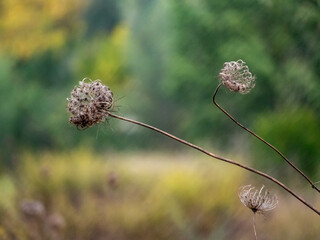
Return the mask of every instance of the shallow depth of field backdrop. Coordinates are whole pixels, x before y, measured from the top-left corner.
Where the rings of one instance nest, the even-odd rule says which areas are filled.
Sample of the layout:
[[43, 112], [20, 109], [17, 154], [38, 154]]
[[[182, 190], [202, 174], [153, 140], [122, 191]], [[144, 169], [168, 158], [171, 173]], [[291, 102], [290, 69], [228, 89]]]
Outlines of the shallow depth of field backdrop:
[[253, 239], [251, 212], [242, 205], [237, 196], [238, 187], [247, 184], [264, 185], [279, 197], [279, 205], [270, 215], [257, 217], [257, 230], [259, 239], [320, 239], [319, 217], [277, 186], [266, 180], [234, 167], [219, 162], [148, 130], [112, 119], [96, 127], [81, 132], [68, 123], [67, 98], [73, 86], [85, 77], [102, 80], [114, 92], [116, 113], [151, 124], [206, 148], [211, 151], [257, 168], [279, 178], [320, 209], [320, 196], [276, 154], [241, 129], [212, 105], [212, 94], [219, 82], [218, 75], [224, 62], [240, 59], [245, 61], [256, 78], [256, 87], [247, 95], [232, 93], [224, 89], [217, 96], [218, 102], [229, 111], [242, 123], [255, 131], [277, 147], [316, 182], [320, 179], [320, 0], [187, 0], [68, 0], [0, 0], [0, 239], [120, 239], [141, 240], [174, 239], [192, 240]]

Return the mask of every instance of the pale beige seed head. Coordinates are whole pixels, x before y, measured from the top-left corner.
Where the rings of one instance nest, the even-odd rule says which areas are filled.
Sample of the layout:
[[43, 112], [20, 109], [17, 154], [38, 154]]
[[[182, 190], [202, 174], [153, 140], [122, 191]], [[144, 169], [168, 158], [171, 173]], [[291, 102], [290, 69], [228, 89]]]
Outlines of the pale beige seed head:
[[240, 59], [240, 60], [228, 62], [225, 62], [224, 65], [219, 74], [219, 78], [224, 86], [228, 88], [230, 91], [237, 92], [244, 94], [249, 93], [251, 89], [255, 86], [255, 78], [250, 71], [248, 67], [244, 61]]
[[[86, 78], [80, 81], [78, 86], [75, 86], [71, 93], [71, 97], [67, 98], [68, 102], [68, 110], [70, 114], [69, 122], [73, 124], [80, 128], [84, 129], [92, 126], [96, 124], [104, 121], [113, 107], [113, 94], [110, 89], [99, 80], [92, 81], [89, 79]], [[88, 82], [85, 81], [89, 80]]]
[[250, 185], [246, 185], [246, 186], [241, 187], [238, 194], [241, 201], [244, 205], [250, 209], [255, 213], [263, 213], [267, 211], [269, 211], [273, 209], [277, 206], [278, 202], [277, 196], [274, 194], [272, 194], [262, 186], [260, 190]]
[[20, 203], [20, 210], [23, 214], [25, 216], [29, 218], [41, 218], [45, 213], [45, 208], [42, 202], [34, 200], [22, 200]]

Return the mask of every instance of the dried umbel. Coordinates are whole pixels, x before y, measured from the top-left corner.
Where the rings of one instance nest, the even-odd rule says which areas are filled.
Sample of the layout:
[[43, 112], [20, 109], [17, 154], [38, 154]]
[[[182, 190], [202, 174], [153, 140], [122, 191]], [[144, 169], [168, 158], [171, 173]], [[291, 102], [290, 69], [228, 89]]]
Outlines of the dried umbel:
[[256, 189], [257, 188], [250, 186], [252, 185], [248, 185], [241, 187], [238, 194], [241, 201], [246, 207], [250, 208], [253, 212], [254, 213], [263, 213], [267, 211], [269, 211], [273, 209], [277, 206], [278, 202], [276, 195], [272, 194], [262, 186], [260, 190]]
[[219, 77], [223, 85], [227, 87], [230, 90], [235, 92], [239, 92], [243, 94], [249, 93], [251, 89], [255, 86], [255, 78], [250, 71], [248, 67], [244, 61], [240, 59], [240, 60], [228, 62], [224, 63], [224, 67], [220, 70]]
[[[113, 106], [113, 94], [110, 89], [99, 80], [92, 81], [86, 78], [79, 82], [79, 86], [75, 86], [71, 93], [71, 97], [67, 98], [68, 102], [68, 110], [71, 116], [70, 115], [69, 121], [74, 124], [79, 128], [84, 129], [92, 126], [96, 124], [104, 121], [108, 115], [108, 112], [112, 110]], [[90, 82], [86, 82], [87, 79]]]

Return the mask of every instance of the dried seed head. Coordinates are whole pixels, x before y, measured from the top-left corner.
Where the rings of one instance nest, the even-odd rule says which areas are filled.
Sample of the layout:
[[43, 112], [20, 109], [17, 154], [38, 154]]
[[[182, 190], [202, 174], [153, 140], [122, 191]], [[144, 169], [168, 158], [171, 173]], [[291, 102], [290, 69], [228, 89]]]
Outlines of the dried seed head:
[[227, 87], [230, 90], [235, 92], [239, 92], [243, 94], [249, 93], [251, 89], [255, 86], [255, 78], [250, 71], [248, 67], [244, 61], [240, 59], [240, 60], [228, 62], [224, 63], [224, 65], [219, 74], [219, 77], [223, 85]]
[[68, 111], [70, 112], [70, 116], [69, 121], [79, 127], [83, 129], [90, 127], [98, 123], [103, 122], [108, 115], [108, 113], [113, 107], [113, 94], [110, 89], [99, 80], [92, 81], [86, 82], [87, 78], [86, 78], [79, 82], [79, 86], [75, 86], [71, 93], [71, 97], [67, 98], [68, 102]]
[[65, 220], [62, 215], [61, 215], [57, 213], [54, 213], [47, 217], [46, 221], [50, 231], [54, 231], [55, 232], [60, 230], [64, 228], [65, 226]]
[[24, 200], [20, 202], [20, 210], [24, 215], [25, 216], [29, 218], [40, 218], [45, 214], [45, 210], [44, 206], [41, 202], [34, 200]]
[[238, 194], [241, 201], [245, 206], [251, 209], [254, 213], [259, 212], [257, 213], [262, 213], [273, 209], [277, 206], [278, 202], [277, 196], [273, 194], [270, 194], [268, 190], [266, 190], [263, 185], [260, 190], [256, 189], [257, 188], [250, 186], [252, 185], [248, 185], [241, 187]]

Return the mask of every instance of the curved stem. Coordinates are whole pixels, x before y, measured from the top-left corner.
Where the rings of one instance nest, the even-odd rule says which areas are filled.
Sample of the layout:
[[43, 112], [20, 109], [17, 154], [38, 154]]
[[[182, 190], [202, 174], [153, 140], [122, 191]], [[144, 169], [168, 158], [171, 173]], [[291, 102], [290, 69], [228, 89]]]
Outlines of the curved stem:
[[267, 145], [277, 153], [290, 165], [299, 173], [311, 184], [312, 188], [313, 188], [320, 193], [320, 189], [316, 187], [314, 183], [297, 167], [290, 161], [276, 148], [268, 142], [259, 136], [249, 129], [247, 128], [237, 121], [225, 110], [216, 102], [215, 98], [220, 87], [221, 87], [222, 83], [220, 83], [216, 89], [213, 95], [213, 103], [227, 116], [235, 123], [242, 128], [254, 136]]
[[281, 182], [275, 178], [267, 174], [255, 169], [239, 163], [234, 161], [214, 154], [198, 146], [188, 142], [175, 136], [155, 127], [146, 124], [141, 122], [130, 119], [110, 113], [109, 112], [109, 116], [118, 119], [138, 125], [142, 126], [157, 132], [175, 140], [179, 142], [197, 150], [209, 156], [227, 163], [238, 166], [239, 167], [259, 175], [266, 178], [270, 180], [278, 185], [297, 199], [313, 211], [319, 215], [320, 215], [320, 212], [295, 193], [285, 185]]

